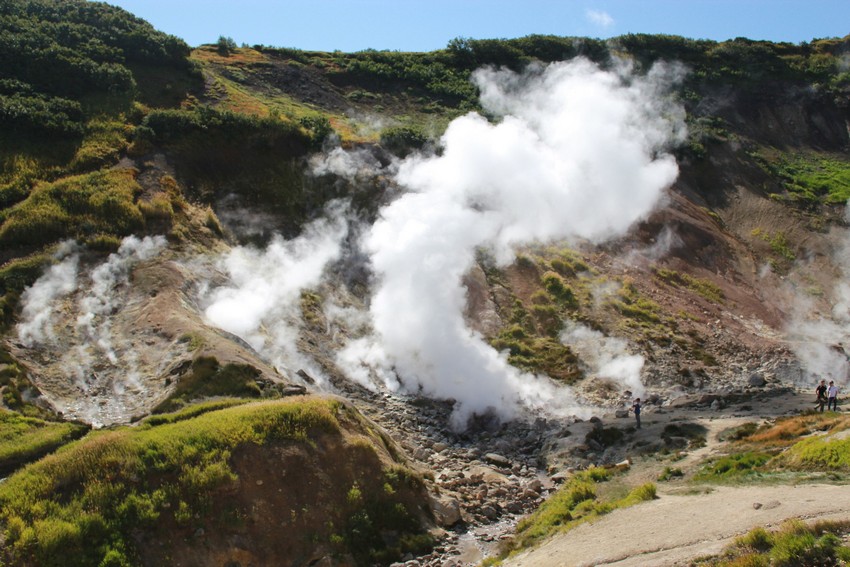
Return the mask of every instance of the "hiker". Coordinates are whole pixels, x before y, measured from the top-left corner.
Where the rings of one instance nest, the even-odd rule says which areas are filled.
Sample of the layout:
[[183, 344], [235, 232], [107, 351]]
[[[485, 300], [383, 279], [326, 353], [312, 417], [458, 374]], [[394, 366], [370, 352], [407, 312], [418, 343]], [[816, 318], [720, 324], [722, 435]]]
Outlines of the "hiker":
[[827, 406], [827, 410], [837, 411], [837, 396], [838, 388], [832, 380], [829, 382], [829, 386], [827, 390], [827, 399], [828, 397]]
[[822, 379], [816, 389], [816, 393], [817, 397], [816, 406], [822, 413], [824, 410], [824, 406], [827, 400], [826, 396], [827, 392], [826, 380]]
[[641, 419], [640, 421], [641, 405], [640, 398], [636, 398], [632, 407], [635, 416], [636, 424], [637, 429], [641, 429]]

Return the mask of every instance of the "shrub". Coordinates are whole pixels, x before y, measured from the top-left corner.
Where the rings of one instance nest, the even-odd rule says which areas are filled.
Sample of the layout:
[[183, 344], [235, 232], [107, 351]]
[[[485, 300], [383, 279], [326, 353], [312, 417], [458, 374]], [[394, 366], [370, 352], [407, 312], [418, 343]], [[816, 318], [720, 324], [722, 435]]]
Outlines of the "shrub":
[[112, 170], [67, 177], [51, 183], [40, 183], [30, 194], [27, 199], [4, 212], [5, 221], [0, 228], [0, 243], [7, 245], [43, 245], [67, 238], [81, 239], [98, 234], [111, 234], [119, 236], [126, 236], [142, 229], [144, 225], [144, 219], [133, 199], [142, 191], [135, 179], [136, 172], [132, 170]]
[[418, 128], [411, 126], [398, 126], [382, 130], [380, 137], [380, 142], [383, 147], [396, 154], [404, 156], [417, 149], [421, 149], [427, 143], [428, 139], [426, 135]]
[[571, 288], [567, 285], [562, 276], [557, 273], [552, 271], [547, 271], [541, 277], [541, 281], [548, 292], [560, 303], [570, 308], [574, 308], [578, 306], [578, 302]]
[[219, 55], [224, 56], [228, 56], [237, 49], [236, 43], [232, 38], [223, 36], [219, 36], [216, 45], [216, 49]]

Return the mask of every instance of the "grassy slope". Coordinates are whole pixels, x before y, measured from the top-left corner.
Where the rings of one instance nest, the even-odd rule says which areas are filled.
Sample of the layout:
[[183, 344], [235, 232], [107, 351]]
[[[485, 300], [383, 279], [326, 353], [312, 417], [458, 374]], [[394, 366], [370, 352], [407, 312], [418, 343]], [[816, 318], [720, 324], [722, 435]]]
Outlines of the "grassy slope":
[[[182, 540], [203, 525], [212, 541], [239, 533], [249, 533], [248, 549], [274, 563], [287, 563], [321, 545], [330, 546], [337, 554], [354, 556], [360, 561], [397, 559], [404, 550], [422, 543], [422, 511], [412, 503], [422, 499], [422, 484], [402, 466], [393, 463], [381, 440], [354, 411], [338, 402], [320, 399], [300, 399], [225, 407], [221, 402], [143, 423], [140, 427], [96, 432], [11, 476], [0, 488], [0, 516], [6, 526], [5, 560], [10, 564], [67, 565], [119, 564], [169, 560], [169, 554], [181, 554]], [[238, 496], [252, 489], [254, 471], [269, 468], [297, 479], [299, 475], [314, 479], [311, 493], [302, 493], [306, 485], [279, 476], [262, 496], [282, 506], [302, 503], [292, 519], [307, 538], [289, 538], [286, 546], [277, 535], [245, 522], [255, 504]], [[328, 478], [322, 470], [288, 469], [312, 455], [324, 459], [324, 466], [354, 467]], [[146, 541], [159, 541], [159, 546], [139, 546], [138, 530], [144, 530]], [[382, 537], [389, 529], [397, 533], [391, 541]], [[196, 560], [211, 559], [198, 550]]]

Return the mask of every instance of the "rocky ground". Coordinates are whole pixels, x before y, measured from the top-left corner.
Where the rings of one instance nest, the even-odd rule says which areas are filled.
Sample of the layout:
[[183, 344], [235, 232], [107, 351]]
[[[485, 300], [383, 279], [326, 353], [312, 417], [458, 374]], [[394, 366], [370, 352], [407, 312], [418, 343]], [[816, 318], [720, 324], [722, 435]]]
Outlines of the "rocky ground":
[[[517, 421], [503, 424], [483, 421], [464, 433], [453, 433], [447, 426], [451, 405], [429, 400], [353, 390], [345, 393], [352, 397], [359, 409], [390, 432], [430, 480], [435, 497], [432, 507], [445, 535], [431, 555], [407, 558], [401, 564], [409, 566], [459, 566], [476, 565], [487, 556], [494, 555], [499, 541], [509, 537], [519, 518], [533, 511], [571, 472], [592, 465], [610, 465], [628, 459], [635, 464], [630, 473], [642, 482], [656, 480], [658, 472], [642, 462], [657, 460], [640, 458], [666, 450], [687, 451], [690, 455], [676, 466], [695, 464], [715, 448], [719, 431], [747, 421], [757, 421], [800, 411], [806, 404], [806, 396], [776, 382], [733, 389], [720, 394], [708, 393], [681, 395], [677, 392], [650, 395], [644, 410], [642, 430], [635, 429], [632, 416], [614, 407], [599, 408], [597, 417], [559, 421], [540, 418], [530, 422]], [[669, 425], [686, 423], [703, 428], [707, 441], [706, 445], [691, 444], [688, 438], [670, 434]], [[593, 432], [617, 430], [620, 438], [606, 447]]]

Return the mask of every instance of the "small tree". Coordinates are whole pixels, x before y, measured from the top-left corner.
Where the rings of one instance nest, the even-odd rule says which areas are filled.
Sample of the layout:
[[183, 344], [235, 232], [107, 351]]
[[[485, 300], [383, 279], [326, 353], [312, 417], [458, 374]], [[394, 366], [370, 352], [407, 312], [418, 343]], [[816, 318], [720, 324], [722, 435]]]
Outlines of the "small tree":
[[231, 52], [237, 48], [236, 42], [230, 37], [220, 36], [217, 42], [217, 52], [222, 56], [229, 56]]

